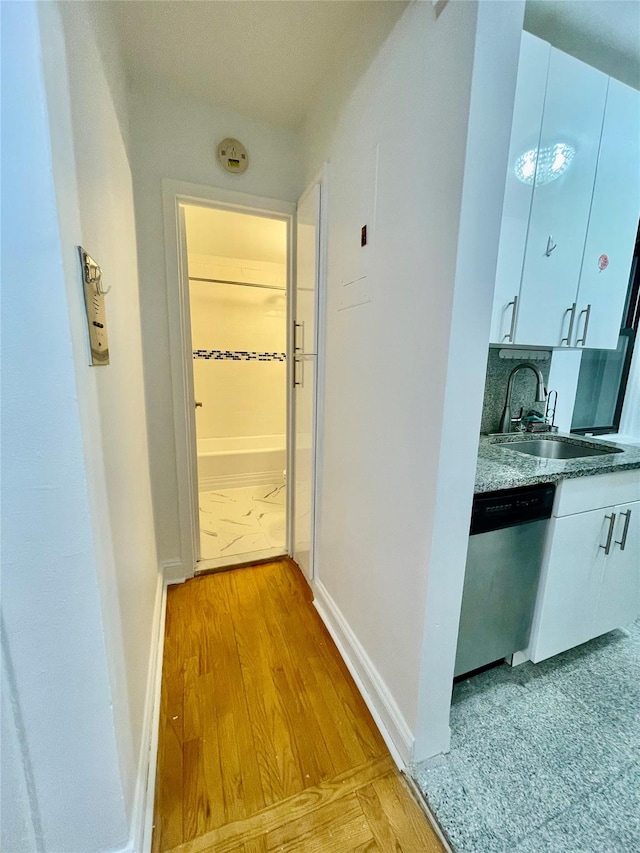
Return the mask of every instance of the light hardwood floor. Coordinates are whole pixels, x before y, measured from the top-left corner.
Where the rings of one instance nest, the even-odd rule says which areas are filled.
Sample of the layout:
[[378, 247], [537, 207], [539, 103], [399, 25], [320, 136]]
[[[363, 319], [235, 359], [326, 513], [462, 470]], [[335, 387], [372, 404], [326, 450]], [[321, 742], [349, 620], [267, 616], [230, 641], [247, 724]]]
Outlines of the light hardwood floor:
[[362, 698], [311, 602], [311, 591], [293, 562], [281, 561], [199, 577], [168, 589], [153, 846], [154, 853], [262, 853], [303, 851], [307, 853], [401, 853], [440, 853], [444, 849], [396, 768]]

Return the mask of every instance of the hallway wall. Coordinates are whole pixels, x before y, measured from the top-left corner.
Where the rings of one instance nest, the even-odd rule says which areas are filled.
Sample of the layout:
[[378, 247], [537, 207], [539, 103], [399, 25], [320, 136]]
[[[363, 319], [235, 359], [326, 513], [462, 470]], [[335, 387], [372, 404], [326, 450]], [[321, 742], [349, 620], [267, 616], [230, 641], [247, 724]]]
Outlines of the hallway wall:
[[[5, 172], [26, 183], [21, 191], [28, 205], [24, 221], [12, 211], [2, 221], [16, 220], [8, 255], [16, 287], [7, 360], [20, 392], [12, 402], [19, 417], [11, 464], [22, 465], [22, 478], [7, 476], [8, 510], [20, 509], [11, 526], [21, 541], [3, 554], [3, 584], [11, 658], [26, 747], [32, 764], [32, 809], [39, 813], [43, 850], [92, 852], [139, 847], [150, 732], [150, 713], [161, 590], [153, 527], [144, 396], [133, 196], [123, 120], [124, 78], [105, 3], [2, 4], [18, 31], [6, 36], [18, 45], [3, 79], [12, 81], [32, 117], [23, 120], [20, 101], [8, 100], [15, 113], [2, 125], [16, 134], [13, 153], [24, 172], [13, 163]], [[84, 245], [102, 266], [109, 293], [105, 300], [111, 360], [108, 366], [90, 368], [78, 245]]]
[[[58, 218], [37, 5], [27, 2], [2, 4], [2, 271], [3, 275], [2, 502], [3, 552], [2, 556], [3, 702], [10, 702], [8, 714], [3, 706], [3, 733], [12, 739], [2, 743], [2, 786], [24, 777], [23, 796], [13, 796], [15, 809], [22, 811], [22, 826], [15, 816], [2, 824], [2, 849], [15, 853], [58, 851], [94, 853], [122, 848], [128, 841], [129, 825], [121, 772], [128, 768], [112, 706], [119, 700], [111, 678], [102, 599], [100, 556], [92, 514], [96, 472], [89, 469], [86, 441], [97, 440], [83, 433], [73, 323], [70, 313], [63, 255], [67, 248]], [[51, 47], [61, 51], [61, 32], [52, 3], [46, 37]], [[59, 97], [69, 95], [64, 79]]]
[[[454, 650], [467, 541], [488, 334], [481, 324], [491, 305], [503, 182], [491, 169], [505, 166], [510, 119], [486, 96], [483, 126], [498, 139], [494, 158], [479, 145], [469, 147], [471, 93], [480, 69], [497, 70], [481, 49], [475, 56], [479, 9], [487, 5], [498, 15], [500, 4], [449, 2], [438, 15], [430, 2], [410, 5], [332, 124], [332, 100], [324, 101], [304, 125], [305, 174], [312, 175], [324, 158], [329, 160], [328, 268], [326, 320], [326, 355], [317, 580], [317, 599], [371, 697], [403, 760], [412, 760], [417, 738], [422, 756], [447, 749], [449, 700], [453, 665], [448, 669], [452, 633]], [[511, 15], [505, 15], [504, 50], [509, 56], [495, 100], [509, 102], [509, 86], [515, 84], [519, 30]], [[455, 428], [459, 447], [453, 450], [447, 436]], [[367, 225], [366, 247], [360, 246], [361, 227]], [[481, 163], [486, 173], [484, 181], [477, 179]], [[473, 204], [485, 203], [485, 217]], [[481, 338], [485, 345], [474, 359]]]
[[[176, 565], [180, 559], [180, 534], [178, 520], [176, 459], [169, 347], [169, 323], [166, 298], [167, 288], [177, 286], [166, 277], [162, 193], [162, 179], [167, 178], [287, 201], [295, 201], [301, 190], [300, 146], [297, 135], [227, 110], [218, 109], [180, 93], [150, 88], [131, 92], [131, 148], [139, 258], [140, 293], [146, 397], [149, 420], [149, 438], [154, 515], [156, 520], [158, 556], [161, 562]], [[218, 141], [228, 136], [239, 138], [249, 151], [249, 169], [242, 176], [225, 173], [217, 163], [215, 152]], [[193, 567], [185, 566], [184, 573], [190, 573]]]

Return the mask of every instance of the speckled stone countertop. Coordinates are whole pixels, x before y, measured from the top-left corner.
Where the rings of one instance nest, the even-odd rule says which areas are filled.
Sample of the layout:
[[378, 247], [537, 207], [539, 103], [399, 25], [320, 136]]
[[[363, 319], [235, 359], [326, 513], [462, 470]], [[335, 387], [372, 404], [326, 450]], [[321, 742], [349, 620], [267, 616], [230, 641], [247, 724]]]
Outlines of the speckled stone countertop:
[[[541, 483], [558, 482], [562, 479], [574, 478], [631, 469], [640, 469], [640, 444], [625, 444], [561, 433], [549, 434], [515, 433], [506, 437], [481, 436], [480, 441], [474, 493], [480, 493]], [[561, 438], [570, 439], [572, 443], [595, 447], [613, 447], [623, 451], [605, 455], [561, 460], [542, 458], [507, 449], [510, 442], [544, 437], [550, 440]]]

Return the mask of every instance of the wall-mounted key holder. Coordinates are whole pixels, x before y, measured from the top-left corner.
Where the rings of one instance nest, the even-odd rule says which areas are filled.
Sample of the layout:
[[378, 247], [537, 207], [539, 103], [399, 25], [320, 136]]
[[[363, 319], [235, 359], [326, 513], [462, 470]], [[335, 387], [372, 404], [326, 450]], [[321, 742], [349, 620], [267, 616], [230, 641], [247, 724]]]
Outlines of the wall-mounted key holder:
[[82, 270], [83, 285], [89, 335], [90, 353], [90, 364], [94, 366], [109, 364], [109, 354], [104, 296], [111, 288], [104, 289], [101, 268], [82, 247], [78, 247], [79, 251]]

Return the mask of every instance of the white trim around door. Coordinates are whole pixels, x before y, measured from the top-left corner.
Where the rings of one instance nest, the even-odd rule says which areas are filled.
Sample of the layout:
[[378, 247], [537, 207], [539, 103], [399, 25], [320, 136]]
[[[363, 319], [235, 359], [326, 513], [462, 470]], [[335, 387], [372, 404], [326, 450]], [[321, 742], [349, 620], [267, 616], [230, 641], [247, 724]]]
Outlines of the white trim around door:
[[[171, 371], [176, 470], [178, 489], [178, 521], [180, 534], [179, 553], [182, 566], [181, 576], [187, 578], [193, 576], [199, 556], [199, 524], [197, 498], [197, 475], [191, 341], [188, 284], [185, 257], [185, 248], [182, 244], [180, 224], [180, 205], [189, 204], [276, 218], [287, 222], [288, 268], [287, 351], [291, 352], [291, 321], [289, 304], [293, 281], [293, 229], [296, 206], [291, 203], [208, 186], [164, 179], [162, 185]], [[287, 359], [288, 423], [291, 424], [291, 383], [292, 359]], [[288, 512], [287, 546], [290, 554], [291, 536], [291, 513]], [[288, 470], [293, 471], [290, 445], [287, 449]]]

